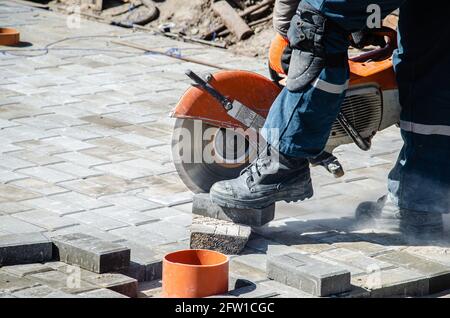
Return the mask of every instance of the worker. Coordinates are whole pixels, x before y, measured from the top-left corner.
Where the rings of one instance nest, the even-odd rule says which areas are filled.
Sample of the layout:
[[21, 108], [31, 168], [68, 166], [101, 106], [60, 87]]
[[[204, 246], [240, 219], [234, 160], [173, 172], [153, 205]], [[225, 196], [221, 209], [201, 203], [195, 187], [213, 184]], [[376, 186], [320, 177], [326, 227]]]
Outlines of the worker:
[[446, 22], [445, 4], [426, 6], [419, 0], [276, 0], [274, 14], [274, 23], [278, 38], [288, 40], [290, 44], [281, 57], [283, 66], [288, 73], [286, 86], [273, 103], [262, 132], [268, 143], [268, 148], [235, 179], [219, 182], [213, 185], [210, 192], [212, 201], [222, 206], [241, 208], [262, 208], [282, 200], [289, 202], [307, 199], [313, 195], [308, 159], [318, 157], [324, 148], [346, 92], [349, 80], [348, 51], [352, 32], [366, 33], [371, 15], [378, 12], [382, 19], [399, 7], [399, 46], [394, 55], [394, 67], [398, 82], [400, 103], [402, 107], [400, 127], [404, 144], [396, 163], [388, 178], [388, 195], [380, 200], [374, 210], [367, 209], [368, 216], [396, 220], [402, 233], [416, 236], [441, 235], [443, 231], [442, 214], [450, 212], [450, 117], [450, 56], [447, 49], [450, 37], [450, 24]]

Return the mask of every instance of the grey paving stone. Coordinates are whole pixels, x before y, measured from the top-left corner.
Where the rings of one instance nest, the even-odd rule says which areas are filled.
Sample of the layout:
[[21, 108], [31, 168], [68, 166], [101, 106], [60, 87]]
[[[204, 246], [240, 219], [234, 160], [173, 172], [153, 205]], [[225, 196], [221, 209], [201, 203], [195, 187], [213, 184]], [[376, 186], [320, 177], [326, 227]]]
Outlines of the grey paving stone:
[[[382, 270], [397, 267], [392, 264], [388, 262], [366, 256], [360, 252], [347, 249], [343, 248], [337, 248], [331, 250], [325, 251], [318, 254], [315, 256], [324, 257], [336, 261], [344, 267], [348, 266], [353, 268], [354, 267], [360, 269], [363, 273], [367, 273], [372, 271], [373, 269]], [[349, 269], [353, 274], [358, 274], [362, 272], [355, 273]]]
[[129, 227], [129, 224], [119, 221], [101, 214], [96, 213], [93, 211], [86, 211], [88, 212], [83, 212], [72, 214], [68, 217], [75, 220], [80, 223], [95, 227], [103, 231], [108, 231], [125, 227]]
[[109, 163], [107, 160], [105, 160], [92, 156], [87, 155], [80, 152], [69, 152], [61, 154], [55, 155], [55, 157], [60, 158], [62, 159], [60, 160], [65, 160], [87, 167], [92, 167], [98, 165]]
[[49, 266], [45, 264], [39, 263], [33, 263], [31, 264], [26, 264], [7, 266], [5, 266], [1, 269], [5, 272], [13, 275], [19, 277], [23, 277], [32, 274], [54, 270]]
[[341, 242], [332, 244], [333, 246], [348, 249], [362, 253], [367, 256], [373, 257], [384, 253], [389, 252], [395, 249], [395, 247], [384, 246], [382, 245], [364, 241], [360, 241], [358, 242]]
[[227, 221], [250, 226], [261, 226], [273, 220], [275, 215], [275, 204], [272, 205], [264, 209], [237, 209], [223, 208], [211, 202], [209, 194], [205, 193], [196, 194], [193, 199], [192, 213], [203, 216]]
[[119, 244], [104, 241], [92, 236], [80, 233], [77, 233], [54, 237], [51, 239], [56, 247], [54, 256], [69, 264], [79, 265], [82, 268], [98, 273], [106, 273], [104, 272], [123, 270], [129, 266], [130, 258], [130, 250], [124, 246]]
[[193, 249], [207, 249], [217, 251], [226, 254], [239, 254], [245, 247], [249, 239], [251, 232], [251, 227], [235, 224], [227, 221], [219, 220], [201, 216], [193, 217], [193, 223], [190, 229], [191, 233], [190, 246]]
[[138, 283], [136, 279], [127, 276], [119, 273], [109, 273], [97, 274], [86, 271], [82, 271], [81, 276], [82, 280], [99, 287], [109, 289], [116, 292], [124, 295], [128, 297], [137, 297], [137, 291]]
[[268, 280], [230, 291], [229, 294], [241, 298], [301, 298], [315, 298], [316, 296], [307, 293], [292, 287], [283, 284], [275, 281]]
[[48, 230], [52, 231], [72, 226], [79, 223], [68, 218], [64, 218], [55, 213], [47, 211], [41, 210], [31, 210], [33, 211], [28, 211], [14, 214], [15, 219], [16, 218], [35, 225]]
[[352, 285], [361, 287], [370, 291], [370, 295], [375, 298], [399, 296], [406, 297], [414, 297], [427, 295], [429, 290], [429, 280], [424, 276], [416, 272], [403, 268], [396, 268], [380, 271], [375, 270], [373, 273], [366, 275], [358, 275], [352, 278]]
[[98, 288], [96, 285], [92, 284], [81, 279], [76, 271], [72, 273], [65, 273], [55, 270], [28, 275], [26, 278], [31, 281], [38, 284], [47, 286], [54, 289], [67, 293], [72, 294], [76, 294], [91, 290]]
[[160, 207], [160, 205], [145, 199], [136, 196], [131, 194], [116, 194], [118, 195], [107, 196], [103, 196], [101, 199], [111, 204], [123, 207], [124, 208], [141, 211], [151, 210]]
[[[116, 243], [118, 243], [125, 240], [120, 237], [92, 226], [84, 224], [79, 224], [81, 225], [76, 225], [69, 227], [62, 228], [57, 230], [45, 232], [45, 235], [50, 238], [57, 236], [65, 235], [67, 234], [82, 233], [96, 237], [101, 240]], [[68, 216], [64, 218], [69, 218]]]
[[128, 269], [121, 273], [134, 278], [140, 282], [145, 281], [151, 281], [157, 279], [161, 279], [162, 275], [162, 255], [160, 250], [156, 250], [153, 246], [147, 246], [128, 241], [121, 243], [131, 249], [131, 254], [130, 265]]
[[153, 217], [153, 216], [134, 211], [123, 207], [117, 206], [108, 207], [92, 210], [92, 211], [101, 216], [105, 216], [110, 218], [132, 226], [137, 226], [158, 221], [159, 219]]
[[26, 178], [9, 183], [20, 188], [27, 189], [40, 194], [43, 195], [51, 195], [60, 193], [67, 192], [68, 190], [50, 183], [46, 182], [45, 181], [26, 177]]
[[56, 214], [56, 215], [63, 216], [79, 212], [84, 211], [84, 208], [75, 202], [73, 201], [60, 200], [58, 197], [50, 196], [45, 196], [47, 197], [42, 197], [30, 200], [22, 201], [23, 204], [29, 207], [34, 210], [40, 210], [49, 211]]
[[136, 243], [143, 244], [151, 246], [156, 246], [162, 244], [166, 244], [172, 242], [172, 241], [161, 235], [147, 230], [141, 226], [129, 226], [129, 227], [113, 230], [108, 232], [119, 237], [123, 238], [124, 240], [128, 240]]
[[28, 207], [27, 207], [22, 204], [14, 202], [3, 202], [1, 203], [0, 204], [0, 214], [9, 215], [20, 212], [26, 211], [32, 209]]
[[79, 296], [87, 298], [128, 298], [128, 297], [122, 294], [106, 288], [102, 288], [94, 290], [78, 294]]
[[29, 223], [8, 215], [3, 215], [5, 216], [0, 216], [0, 231], [2, 231], [10, 234], [23, 233], [27, 233], [44, 231], [45, 229]]
[[52, 259], [52, 243], [42, 234], [38, 232], [33, 233], [26, 233], [5, 235], [0, 237], [0, 266], [33, 263], [48, 261]]
[[51, 166], [38, 166], [40, 167], [35, 167], [23, 169], [18, 170], [20, 173], [34, 177], [45, 181], [53, 183], [57, 183], [76, 179], [76, 177], [72, 175], [51, 168]]
[[351, 290], [350, 279], [350, 272], [341, 267], [335, 266], [315, 260], [307, 256], [297, 253], [288, 254], [269, 257], [267, 261], [267, 277], [292, 287], [294, 287], [313, 295], [318, 296], [328, 296], [345, 292]]
[[450, 288], [450, 267], [446, 266], [445, 265], [422, 258], [403, 251], [394, 251], [396, 252], [387, 253], [376, 257], [377, 259], [397, 265], [419, 273], [429, 278], [429, 294], [436, 293], [446, 290]]
[[0, 198], [1, 198], [8, 201], [12, 201], [12, 202], [25, 200], [39, 197], [41, 195], [40, 194], [33, 192], [26, 189], [22, 189], [11, 185], [5, 184], [0, 184]]
[[50, 287], [45, 285], [40, 285], [42, 286], [38, 286], [29, 288], [14, 292], [12, 295], [15, 297], [20, 298], [74, 298], [75, 296], [60, 290], [56, 289]]
[[27, 288], [34, 287], [40, 285], [40, 284], [34, 281], [30, 280], [26, 278], [21, 278], [2, 272], [0, 272], [0, 293], [5, 293], [10, 294], [16, 291], [22, 290]]
[[170, 222], [164, 220], [164, 221], [153, 222], [139, 226], [139, 228], [143, 229], [149, 232], [155, 233], [161, 236], [166, 239], [167, 243], [181, 241], [185, 240], [189, 238], [189, 229], [184, 226], [180, 226]]

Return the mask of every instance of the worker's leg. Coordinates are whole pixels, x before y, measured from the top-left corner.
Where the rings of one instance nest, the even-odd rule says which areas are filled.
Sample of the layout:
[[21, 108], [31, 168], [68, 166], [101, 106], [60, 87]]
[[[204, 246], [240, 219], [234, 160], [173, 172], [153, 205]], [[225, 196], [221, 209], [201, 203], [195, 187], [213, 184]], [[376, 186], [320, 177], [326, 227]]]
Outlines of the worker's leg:
[[212, 201], [222, 206], [244, 208], [255, 208], [267, 206], [277, 201], [298, 201], [312, 196], [312, 189], [308, 158], [317, 156], [323, 149], [329, 136], [332, 124], [336, 118], [348, 84], [349, 73], [347, 60], [348, 38], [341, 30], [335, 30], [331, 24], [326, 28], [326, 22], [322, 15], [310, 6], [301, 4], [288, 32], [290, 42], [293, 49], [288, 74], [287, 86], [273, 104], [262, 133], [269, 145], [268, 150], [236, 179], [215, 183], [210, 191]]
[[[444, 47], [450, 33], [450, 26], [446, 21], [446, 13], [437, 6], [427, 15], [422, 14], [423, 5], [419, 2], [408, 2], [400, 9], [400, 18], [399, 31], [401, 40], [399, 49], [395, 57], [395, 62], [402, 108], [400, 125], [404, 144], [396, 164], [389, 176], [389, 187], [390, 197], [399, 207], [406, 219], [405, 227], [414, 233], [438, 231], [442, 230], [442, 213], [450, 213], [450, 170], [449, 166], [450, 150], [450, 82], [448, 76], [450, 72], [450, 58]], [[427, 36], [427, 43], [435, 43], [432, 45], [424, 45], [423, 36]], [[427, 25], [427, 28], [419, 27], [417, 21], [421, 21], [420, 25]]]
[[348, 81], [348, 67], [345, 66], [340, 68], [336, 68], [324, 69], [317, 80], [306, 89], [299, 92], [291, 92], [285, 87], [274, 103], [271, 109], [265, 124], [263, 132], [268, 143], [278, 148], [281, 153], [293, 157], [313, 158], [320, 154], [328, 140], [332, 125], [336, 118], [343, 100]]

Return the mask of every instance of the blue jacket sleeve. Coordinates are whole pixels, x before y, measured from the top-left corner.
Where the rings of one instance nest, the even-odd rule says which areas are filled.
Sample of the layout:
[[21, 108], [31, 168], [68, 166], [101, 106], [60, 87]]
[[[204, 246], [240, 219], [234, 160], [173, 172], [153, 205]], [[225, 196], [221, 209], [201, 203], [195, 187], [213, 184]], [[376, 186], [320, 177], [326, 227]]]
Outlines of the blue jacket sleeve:
[[393, 11], [400, 7], [405, 0], [303, 0], [322, 12], [326, 16], [332, 20], [344, 29], [350, 32], [358, 31], [367, 26], [367, 20], [374, 11], [368, 10], [370, 5], [378, 5], [380, 9], [381, 19], [383, 19]]

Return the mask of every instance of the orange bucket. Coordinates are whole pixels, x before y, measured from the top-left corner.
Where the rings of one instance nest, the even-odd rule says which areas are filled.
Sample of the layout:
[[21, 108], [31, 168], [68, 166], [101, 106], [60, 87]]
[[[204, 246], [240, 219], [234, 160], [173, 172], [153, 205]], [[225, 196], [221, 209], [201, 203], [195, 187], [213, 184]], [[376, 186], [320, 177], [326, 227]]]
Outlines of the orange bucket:
[[17, 30], [10, 28], [1, 28], [0, 26], [0, 45], [15, 45], [19, 43], [20, 39], [20, 34]]
[[221, 294], [228, 292], [228, 284], [229, 260], [227, 256], [221, 253], [209, 250], [182, 250], [165, 255], [163, 262], [162, 287], [162, 296], [170, 298], [198, 298]]

